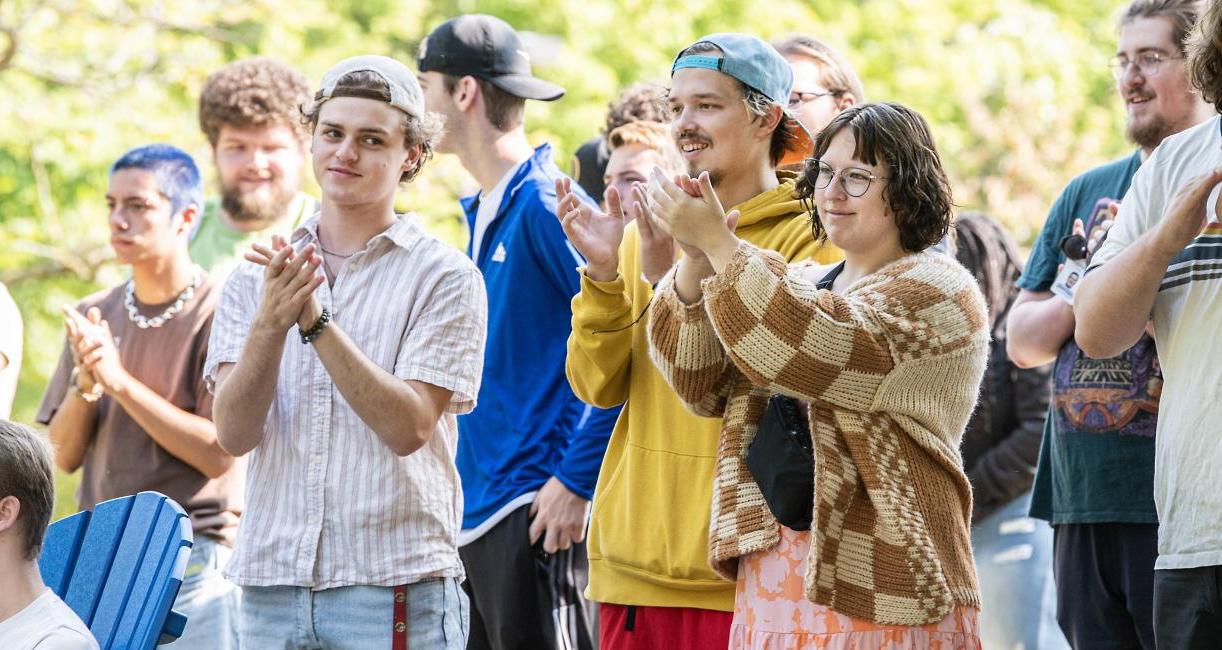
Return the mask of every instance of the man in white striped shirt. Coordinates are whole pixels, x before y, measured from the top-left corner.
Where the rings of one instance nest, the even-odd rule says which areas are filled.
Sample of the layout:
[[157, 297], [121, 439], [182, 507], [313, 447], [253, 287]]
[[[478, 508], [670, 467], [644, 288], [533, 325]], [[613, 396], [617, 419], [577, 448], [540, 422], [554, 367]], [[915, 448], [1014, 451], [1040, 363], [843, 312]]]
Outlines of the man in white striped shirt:
[[436, 116], [425, 112], [417, 80], [403, 65], [386, 57], [364, 56], [345, 60], [328, 72], [306, 115], [311, 125], [314, 172], [323, 192], [321, 213], [298, 228], [290, 245], [277, 238], [270, 249], [256, 245], [228, 281], [216, 312], [205, 373], [215, 384], [215, 419], [221, 445], [236, 456], [250, 453], [246, 507], [228, 577], [243, 588], [242, 646], [256, 648], [464, 648], [467, 634], [468, 603], [459, 585], [464, 573], [455, 547], [463, 501], [455, 463], [456, 415], [472, 410], [479, 387], [487, 320], [486, 296], [479, 272], [461, 253], [424, 233], [414, 216], [394, 214], [396, 189], [419, 173], [441, 128]]

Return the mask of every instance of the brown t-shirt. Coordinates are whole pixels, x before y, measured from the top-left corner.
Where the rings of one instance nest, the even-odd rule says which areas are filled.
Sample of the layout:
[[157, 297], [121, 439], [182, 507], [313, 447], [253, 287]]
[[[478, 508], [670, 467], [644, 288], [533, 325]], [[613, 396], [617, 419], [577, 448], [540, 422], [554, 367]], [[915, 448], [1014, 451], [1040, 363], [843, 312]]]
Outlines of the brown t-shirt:
[[[81, 509], [91, 508], [100, 502], [146, 490], [156, 490], [176, 500], [190, 515], [195, 532], [230, 543], [240, 510], [238, 470], [232, 469], [213, 481], [157, 444], [116, 401], [105, 395], [98, 401], [96, 427], [85, 456], [78, 499]], [[77, 307], [83, 314], [91, 307], [98, 307], [116, 339], [121, 362], [129, 374], [180, 409], [211, 419], [212, 397], [203, 382], [203, 371], [212, 319], [219, 293], [205, 275], [191, 300], [183, 310], [159, 328], [140, 329], [129, 318], [124, 303], [124, 285], [86, 297]], [[60, 361], [44, 395], [37, 420], [48, 425], [65, 396], [73, 363], [66, 342]], [[145, 305], [136, 302], [140, 313], [149, 318], [160, 314], [171, 304]]]

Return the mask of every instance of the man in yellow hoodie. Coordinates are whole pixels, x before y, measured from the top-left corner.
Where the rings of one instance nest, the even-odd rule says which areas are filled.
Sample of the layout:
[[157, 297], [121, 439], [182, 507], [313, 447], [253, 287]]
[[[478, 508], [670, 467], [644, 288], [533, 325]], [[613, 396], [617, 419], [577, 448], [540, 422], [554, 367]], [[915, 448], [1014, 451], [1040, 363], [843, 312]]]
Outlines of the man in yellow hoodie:
[[[652, 298], [653, 285], [674, 260], [675, 248], [639, 214], [637, 189], [628, 197], [612, 186], [606, 194], [608, 214], [577, 201], [563, 182], [558, 185], [558, 215], [570, 240], [586, 259], [579, 294], [573, 299], [572, 333], [568, 342], [567, 375], [577, 397], [594, 406], [624, 405], [611, 437], [595, 491], [588, 545], [590, 576], [586, 597], [600, 603], [600, 646], [603, 650], [674, 649], [727, 647], [735, 587], [712, 572], [707, 558], [708, 530], [719, 420], [691, 415], [651, 363], [642, 315]], [[795, 174], [775, 170], [785, 152], [801, 145], [799, 122], [785, 110], [794, 81], [789, 65], [769, 44], [744, 34], [714, 34], [701, 39], [676, 56], [668, 100], [673, 119], [670, 132], [691, 177], [708, 170], [719, 198], [741, 213], [735, 233], [753, 244], [778, 251], [791, 261], [810, 258], [826, 264], [840, 259], [840, 251], [813, 241], [807, 210], [794, 195]], [[671, 257], [658, 263], [660, 249]]]

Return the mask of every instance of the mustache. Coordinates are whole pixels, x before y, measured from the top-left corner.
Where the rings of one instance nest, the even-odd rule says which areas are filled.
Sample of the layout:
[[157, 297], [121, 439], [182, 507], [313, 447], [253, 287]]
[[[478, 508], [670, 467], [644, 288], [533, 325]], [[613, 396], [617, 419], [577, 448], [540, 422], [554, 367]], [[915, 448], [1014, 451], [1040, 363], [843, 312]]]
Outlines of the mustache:
[[675, 139], [676, 145], [685, 142], [697, 142], [703, 144], [710, 144], [712, 140], [697, 131], [691, 130], [686, 130], [678, 133]]

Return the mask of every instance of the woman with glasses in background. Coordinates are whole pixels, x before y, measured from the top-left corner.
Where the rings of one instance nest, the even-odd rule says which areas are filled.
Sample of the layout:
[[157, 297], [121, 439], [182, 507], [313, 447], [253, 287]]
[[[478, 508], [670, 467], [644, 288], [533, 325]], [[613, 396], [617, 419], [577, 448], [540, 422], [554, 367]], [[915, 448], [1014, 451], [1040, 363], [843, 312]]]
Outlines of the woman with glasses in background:
[[[816, 138], [815, 157], [807, 161], [798, 190], [811, 207], [813, 235], [845, 250], [845, 261], [834, 266], [790, 265], [777, 255], [738, 240], [707, 179], [654, 179], [644, 199], [650, 218], [658, 218], [684, 248], [686, 255], [659, 285], [650, 314], [651, 354], [678, 394], [698, 413], [724, 416], [710, 527], [710, 558], [717, 572], [738, 582], [731, 642], [733, 648], [981, 647], [977, 630], [979, 597], [970, 544], [971, 490], [960, 464], [959, 443], [976, 399], [988, 352], [988, 315], [976, 281], [952, 257], [926, 250], [945, 236], [951, 222], [951, 191], [924, 118], [899, 104], [871, 103], [848, 107]], [[804, 446], [813, 489], [792, 489]], [[777, 395], [797, 399], [797, 419], [774, 407]]]

